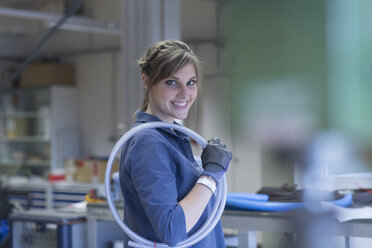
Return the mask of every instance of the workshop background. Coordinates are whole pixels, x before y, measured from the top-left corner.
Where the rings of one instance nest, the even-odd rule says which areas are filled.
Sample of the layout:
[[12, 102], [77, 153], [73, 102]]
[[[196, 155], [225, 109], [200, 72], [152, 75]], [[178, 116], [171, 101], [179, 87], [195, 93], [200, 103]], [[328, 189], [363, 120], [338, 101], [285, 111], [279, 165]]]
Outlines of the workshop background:
[[[328, 189], [371, 187], [372, 151], [372, 18], [372, 2], [368, 0], [314, 0], [308, 1], [286, 0], [257, 0], [237, 1], [215, 0], [86, 0], [77, 11], [40, 49], [36, 49], [40, 41], [61, 16], [75, 3], [71, 0], [1, 0], [0, 5], [0, 74], [2, 78], [0, 98], [0, 169], [2, 184], [11, 186], [37, 184], [65, 179], [82, 186], [82, 193], [91, 185], [102, 185], [105, 162], [115, 143], [133, 124], [133, 114], [140, 106], [143, 92], [136, 61], [150, 44], [163, 39], [180, 39], [190, 44], [203, 62], [202, 88], [198, 100], [184, 124], [206, 138], [217, 136], [230, 147], [234, 155], [227, 174], [228, 191], [254, 193], [264, 186], [281, 186], [285, 184], [304, 186], [303, 170], [312, 161], [327, 163], [323, 176], [328, 178]], [[3, 83], [36, 51], [38, 56], [9, 84]], [[275, 239], [268, 238], [262, 247], [275, 247]], [[53, 203], [43, 202], [50, 207]]]

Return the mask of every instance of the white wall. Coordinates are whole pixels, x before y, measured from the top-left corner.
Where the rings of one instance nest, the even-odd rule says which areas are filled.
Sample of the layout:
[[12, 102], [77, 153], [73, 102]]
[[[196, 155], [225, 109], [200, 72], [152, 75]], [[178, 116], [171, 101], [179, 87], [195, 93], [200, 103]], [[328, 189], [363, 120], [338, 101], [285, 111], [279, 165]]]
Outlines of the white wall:
[[[83, 156], [108, 156], [118, 136], [121, 135], [120, 124], [124, 122], [125, 117], [122, 109], [125, 101], [123, 97], [124, 93], [124, 85], [121, 71], [123, 70], [123, 61], [120, 49], [120, 36], [90, 34], [67, 32], [60, 32], [66, 39], [58, 39], [58, 34], [55, 38], [54, 42], [50, 43], [51, 50], [55, 50], [60, 46], [66, 46], [71, 48], [77, 53], [69, 56], [69, 52], [63, 57], [66, 62], [73, 63], [75, 67], [76, 77], [76, 82], [79, 94], [79, 106]], [[105, 1], [91, 0], [84, 3], [85, 12], [87, 16], [95, 19], [120, 23], [121, 5], [120, 0]], [[82, 51], [93, 51], [95, 50], [101, 50], [101, 52], [93, 53], [78, 53]]]
[[112, 144], [111, 137], [116, 134], [116, 123], [120, 115], [119, 110], [115, 112], [120, 101], [117, 101], [118, 84], [120, 61], [120, 52], [111, 52], [89, 55], [78, 56], [72, 60], [75, 65], [77, 86], [79, 93], [79, 107], [82, 136], [83, 152], [85, 156], [103, 156], [109, 154], [113, 146]]

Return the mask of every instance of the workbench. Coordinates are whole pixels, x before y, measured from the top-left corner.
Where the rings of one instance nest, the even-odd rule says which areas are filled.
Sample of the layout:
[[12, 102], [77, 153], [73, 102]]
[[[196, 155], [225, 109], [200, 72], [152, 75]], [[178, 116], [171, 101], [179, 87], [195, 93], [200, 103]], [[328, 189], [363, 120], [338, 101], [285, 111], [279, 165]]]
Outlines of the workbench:
[[[121, 229], [115, 221], [112, 215], [106, 202], [104, 203], [88, 203], [86, 211], [87, 225], [87, 236], [88, 238], [87, 243], [87, 247], [92, 248], [106, 248], [108, 243], [117, 240], [123, 240], [124, 234]], [[124, 202], [119, 202], [115, 204], [118, 213], [121, 218], [123, 218]]]
[[[270, 232], [277, 232], [292, 237], [295, 232], [288, 218], [288, 214], [283, 212], [265, 212], [247, 211], [225, 210], [221, 219], [223, 228], [234, 229], [238, 230], [238, 248], [257, 248], [256, 231]], [[122, 232], [119, 226], [116, 224], [106, 203], [92, 203], [87, 205], [87, 215], [88, 237], [90, 237], [88, 241], [88, 247], [97, 248], [104, 242], [110, 239], [118, 240], [122, 239]], [[346, 222], [337, 223], [337, 228], [330, 234], [337, 236], [344, 236], [345, 248], [353, 248], [349, 237], [365, 237], [372, 238], [372, 220], [354, 220]], [[123, 213], [123, 203], [116, 203], [117, 213], [122, 217]]]
[[[223, 214], [221, 221], [223, 228], [230, 228], [239, 230], [238, 238], [239, 248], [257, 248], [256, 233], [257, 231], [282, 233], [295, 239], [294, 233], [298, 230], [294, 230], [293, 226], [290, 221], [287, 213], [281, 212], [266, 212], [242, 211], [226, 210]], [[372, 238], [372, 219], [366, 220], [355, 220], [339, 223], [335, 223], [336, 228], [332, 228], [329, 234], [336, 236], [344, 236], [345, 248], [354, 248], [350, 241], [350, 237], [361, 237]]]
[[86, 216], [85, 212], [68, 212], [57, 210], [28, 210], [30, 211], [19, 212], [11, 214], [10, 219], [11, 223], [12, 243], [12, 248], [31, 248], [35, 247], [42, 248], [79, 248], [86, 247], [86, 241], [85, 237], [86, 231]]

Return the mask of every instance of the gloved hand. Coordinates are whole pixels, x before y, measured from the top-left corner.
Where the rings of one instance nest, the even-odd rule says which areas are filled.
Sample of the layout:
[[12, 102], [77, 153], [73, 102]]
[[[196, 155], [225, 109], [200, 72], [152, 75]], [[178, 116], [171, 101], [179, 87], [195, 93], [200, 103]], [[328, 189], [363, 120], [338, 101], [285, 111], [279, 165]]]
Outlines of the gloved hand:
[[204, 170], [201, 175], [209, 176], [215, 181], [217, 186], [221, 177], [223, 176], [227, 169], [230, 161], [232, 157], [232, 154], [230, 150], [228, 150], [224, 144], [221, 144], [219, 138], [214, 138], [210, 140], [209, 139], [208, 144], [202, 153], [201, 157], [202, 163]]

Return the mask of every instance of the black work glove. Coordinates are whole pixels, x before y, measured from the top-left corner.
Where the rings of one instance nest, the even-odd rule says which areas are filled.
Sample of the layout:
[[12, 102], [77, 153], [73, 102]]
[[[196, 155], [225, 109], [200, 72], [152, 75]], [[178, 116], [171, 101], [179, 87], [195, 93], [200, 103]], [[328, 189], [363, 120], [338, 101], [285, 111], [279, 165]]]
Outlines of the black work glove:
[[219, 138], [214, 138], [210, 140], [209, 139], [208, 144], [202, 153], [201, 157], [202, 163], [204, 170], [201, 175], [209, 176], [215, 181], [217, 186], [221, 177], [223, 176], [227, 169], [230, 161], [232, 157], [232, 154], [230, 150], [228, 150], [224, 144], [221, 144]]

